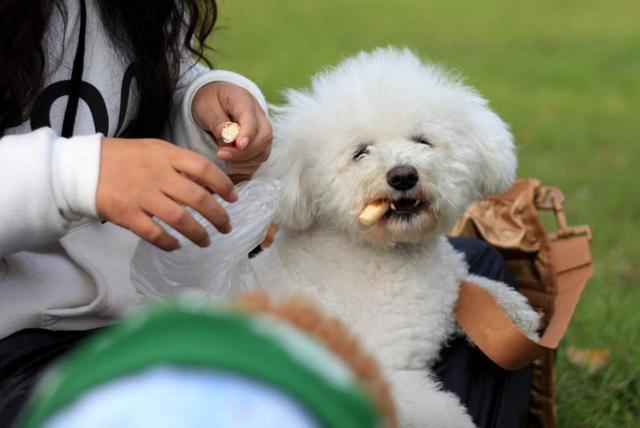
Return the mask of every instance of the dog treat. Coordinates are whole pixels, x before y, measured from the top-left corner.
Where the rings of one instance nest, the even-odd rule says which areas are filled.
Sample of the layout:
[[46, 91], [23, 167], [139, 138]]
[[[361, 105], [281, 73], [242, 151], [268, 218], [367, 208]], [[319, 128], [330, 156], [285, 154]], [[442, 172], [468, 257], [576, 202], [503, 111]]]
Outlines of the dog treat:
[[366, 226], [371, 226], [383, 217], [390, 207], [390, 202], [383, 200], [376, 200], [367, 205], [360, 213], [358, 219], [361, 225]]
[[221, 133], [223, 143], [228, 144], [233, 143], [239, 134], [240, 128], [239, 124], [232, 122], [226, 122], [223, 126]]

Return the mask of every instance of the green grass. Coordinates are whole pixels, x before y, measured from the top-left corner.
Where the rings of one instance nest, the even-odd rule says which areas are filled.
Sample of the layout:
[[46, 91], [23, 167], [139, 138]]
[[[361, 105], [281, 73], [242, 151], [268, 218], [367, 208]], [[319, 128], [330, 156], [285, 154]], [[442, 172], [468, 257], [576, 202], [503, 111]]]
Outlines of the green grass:
[[[305, 86], [311, 74], [357, 51], [390, 44], [407, 46], [419, 53], [460, 72], [490, 100], [495, 110], [511, 125], [519, 147], [520, 175], [540, 177], [544, 183], [561, 187], [567, 198], [567, 214], [572, 224], [590, 224], [594, 233], [593, 250], [596, 271], [586, 290], [559, 353], [557, 386], [560, 427], [617, 427], [640, 426], [640, 251], [637, 230], [640, 226], [640, 186], [636, 181], [635, 167], [640, 164], [640, 27], [640, 3], [636, 0], [477, 1], [471, 0], [347, 0], [245, 0], [236, 2], [220, 0], [220, 28], [212, 40], [218, 52], [213, 58], [218, 67], [236, 70], [252, 78], [262, 87], [270, 102], [277, 103], [284, 88]], [[567, 360], [565, 350], [569, 345], [581, 348], [610, 347], [613, 356], [606, 367], [592, 375]]]

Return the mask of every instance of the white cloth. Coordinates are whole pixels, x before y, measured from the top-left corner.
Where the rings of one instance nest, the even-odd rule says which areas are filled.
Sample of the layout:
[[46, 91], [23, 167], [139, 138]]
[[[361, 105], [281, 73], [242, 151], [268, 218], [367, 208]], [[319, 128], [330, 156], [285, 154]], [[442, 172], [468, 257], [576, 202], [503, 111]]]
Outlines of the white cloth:
[[[67, 139], [59, 137], [68, 97], [62, 96], [52, 101], [47, 112], [6, 131], [0, 142], [0, 281], [0, 338], [23, 328], [84, 329], [106, 324], [138, 304], [142, 299], [130, 284], [128, 263], [137, 242], [135, 235], [112, 224], [102, 224], [98, 219], [95, 200], [99, 174], [101, 133], [115, 135], [131, 121], [137, 109], [137, 96], [135, 79], [126, 105], [121, 98], [123, 80], [128, 65], [115, 49], [101, 25], [94, 1], [87, 1], [87, 25], [83, 85], [92, 88], [93, 97], [80, 98], [73, 136]], [[198, 89], [212, 81], [228, 81], [251, 91], [266, 112], [266, 101], [255, 83], [230, 71], [210, 70], [194, 64], [186, 54], [174, 100], [174, 109], [167, 127], [167, 139], [215, 159], [216, 146], [211, 138], [196, 125], [191, 115], [191, 103]], [[79, 34], [80, 14], [78, 1], [66, 1], [67, 19], [66, 32], [60, 12], [54, 7], [46, 37], [47, 66], [45, 73], [45, 91], [70, 79]], [[44, 121], [50, 125], [35, 130]], [[122, 108], [124, 121], [118, 124]], [[95, 112], [106, 109], [106, 116]]]
[[199, 427], [234, 428], [320, 428], [319, 424], [298, 401], [268, 384], [235, 374], [215, 370], [191, 369], [168, 366], [160, 366], [119, 378], [90, 390], [75, 402], [60, 411], [44, 424], [45, 428], [74, 428], [78, 427], [109, 428], [148, 428]]

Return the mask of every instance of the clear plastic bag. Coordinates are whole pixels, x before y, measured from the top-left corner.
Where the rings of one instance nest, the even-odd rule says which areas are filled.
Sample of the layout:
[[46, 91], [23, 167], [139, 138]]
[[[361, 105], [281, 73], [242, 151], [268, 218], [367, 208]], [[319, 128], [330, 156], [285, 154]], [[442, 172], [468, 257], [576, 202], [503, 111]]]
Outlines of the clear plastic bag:
[[205, 219], [199, 213], [189, 209], [194, 218], [208, 231], [212, 244], [206, 248], [200, 248], [169, 226], [156, 219], [165, 229], [180, 241], [181, 248], [172, 252], [166, 252], [142, 240], [138, 244], [131, 261], [131, 281], [139, 292], [148, 297], [160, 298], [168, 295], [187, 294], [217, 298], [234, 297], [243, 292], [259, 288], [259, 281], [249, 262], [248, 253], [264, 239], [267, 229], [271, 223], [279, 201], [280, 182], [254, 179], [236, 186], [239, 198], [237, 202], [230, 204], [215, 196], [218, 202], [223, 206], [230, 216], [233, 228], [230, 234], [221, 234]]

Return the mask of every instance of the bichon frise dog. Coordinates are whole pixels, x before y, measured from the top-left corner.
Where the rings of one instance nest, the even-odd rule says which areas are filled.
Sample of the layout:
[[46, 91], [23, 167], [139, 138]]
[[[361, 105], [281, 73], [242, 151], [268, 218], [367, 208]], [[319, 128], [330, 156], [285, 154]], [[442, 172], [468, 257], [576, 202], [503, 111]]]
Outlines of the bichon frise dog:
[[[254, 259], [254, 266], [271, 292], [279, 296], [298, 292], [310, 297], [354, 329], [377, 358], [390, 381], [401, 427], [473, 427], [472, 420], [456, 396], [441, 389], [429, 370], [444, 343], [456, 332], [454, 310], [461, 281], [469, 276], [463, 256], [454, 250], [444, 235], [471, 202], [507, 189], [514, 178], [516, 163], [512, 138], [506, 124], [489, 108], [486, 99], [441, 68], [421, 61], [408, 50], [388, 48], [355, 55], [336, 67], [317, 75], [307, 91], [289, 90], [286, 105], [275, 109], [273, 155], [262, 174], [282, 180], [283, 194], [276, 222], [283, 228], [272, 247]], [[505, 284], [481, 278], [471, 278], [492, 293], [516, 324], [527, 334], [534, 337], [539, 319], [523, 297]], [[360, 224], [359, 215], [374, 200], [386, 207], [384, 215], [372, 224]]]

